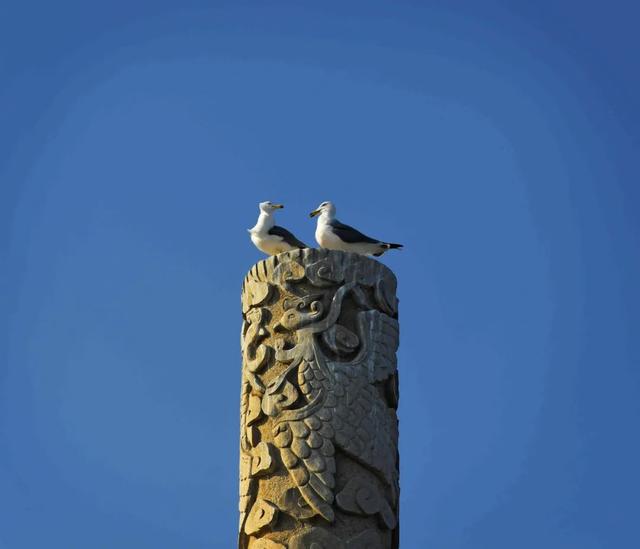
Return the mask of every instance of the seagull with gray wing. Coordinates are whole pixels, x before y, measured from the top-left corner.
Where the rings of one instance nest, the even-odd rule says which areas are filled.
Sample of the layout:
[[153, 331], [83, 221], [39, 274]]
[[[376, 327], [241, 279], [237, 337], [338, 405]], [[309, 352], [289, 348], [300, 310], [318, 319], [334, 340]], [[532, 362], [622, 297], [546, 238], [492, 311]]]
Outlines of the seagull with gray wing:
[[276, 204], [269, 201], [259, 203], [260, 214], [255, 226], [248, 230], [251, 240], [258, 249], [269, 255], [276, 255], [283, 252], [303, 248], [307, 248], [308, 246], [296, 238], [291, 232], [284, 228], [275, 225], [274, 212], [285, 207], [281, 204]]
[[315, 239], [322, 248], [353, 252], [364, 255], [380, 256], [390, 249], [399, 249], [404, 247], [400, 244], [390, 243], [377, 240], [365, 235], [352, 227], [344, 224], [337, 220], [335, 216], [336, 209], [332, 202], [327, 201], [320, 204], [317, 209], [310, 213], [310, 217], [318, 216]]

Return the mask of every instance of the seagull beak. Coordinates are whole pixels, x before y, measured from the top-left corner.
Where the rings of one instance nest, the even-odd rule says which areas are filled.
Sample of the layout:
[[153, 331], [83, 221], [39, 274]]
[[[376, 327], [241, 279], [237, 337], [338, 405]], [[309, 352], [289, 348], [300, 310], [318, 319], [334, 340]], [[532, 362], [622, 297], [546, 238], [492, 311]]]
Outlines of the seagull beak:
[[312, 218], [320, 214], [322, 210], [318, 209], [313, 211], [308, 215]]
[[274, 204], [273, 207], [277, 209], [281, 209], [285, 207], [284, 206], [283, 204]]

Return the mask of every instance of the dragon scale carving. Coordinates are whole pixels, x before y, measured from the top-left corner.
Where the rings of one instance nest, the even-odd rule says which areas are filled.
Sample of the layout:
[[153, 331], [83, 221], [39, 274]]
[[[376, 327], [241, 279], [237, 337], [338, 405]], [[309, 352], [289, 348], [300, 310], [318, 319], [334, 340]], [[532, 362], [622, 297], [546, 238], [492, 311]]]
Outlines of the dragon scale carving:
[[280, 254], [255, 264], [245, 279], [242, 291], [242, 372], [240, 461], [240, 521], [239, 544], [240, 549], [267, 548], [354, 548], [389, 549], [398, 547], [398, 434], [396, 413], [398, 394], [396, 352], [399, 340], [395, 275], [386, 267], [373, 259], [345, 252], [305, 249]]

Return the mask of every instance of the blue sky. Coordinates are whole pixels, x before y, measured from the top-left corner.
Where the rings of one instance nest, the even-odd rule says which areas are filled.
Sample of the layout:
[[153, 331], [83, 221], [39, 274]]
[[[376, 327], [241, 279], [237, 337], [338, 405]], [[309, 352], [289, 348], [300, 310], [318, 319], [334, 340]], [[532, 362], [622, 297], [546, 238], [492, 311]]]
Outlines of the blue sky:
[[382, 258], [398, 274], [401, 305], [401, 536], [404, 549], [636, 549], [640, 544], [637, 522], [640, 399], [639, 286], [639, 103], [637, 9], [632, 2], [165, 2], [4, 2], [0, 7], [0, 535], [1, 549], [194, 549], [234, 547], [236, 533], [239, 382], [240, 285], [245, 272], [262, 256], [247, 239], [261, 199], [284, 202], [278, 221], [312, 243], [314, 225], [307, 215], [322, 200], [334, 200], [341, 219], [381, 238], [405, 243], [405, 250]]

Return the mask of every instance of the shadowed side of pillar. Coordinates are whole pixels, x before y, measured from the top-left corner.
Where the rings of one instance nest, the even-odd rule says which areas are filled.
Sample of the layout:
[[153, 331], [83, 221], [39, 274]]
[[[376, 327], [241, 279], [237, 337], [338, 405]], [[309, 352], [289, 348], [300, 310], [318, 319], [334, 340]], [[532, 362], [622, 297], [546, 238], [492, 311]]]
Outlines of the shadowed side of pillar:
[[398, 426], [397, 422], [398, 384], [396, 354], [399, 338], [395, 276], [386, 266], [368, 257], [337, 251], [306, 249], [281, 254], [257, 263], [246, 276], [242, 290], [242, 379], [241, 400], [239, 549], [390, 549], [398, 547]]

